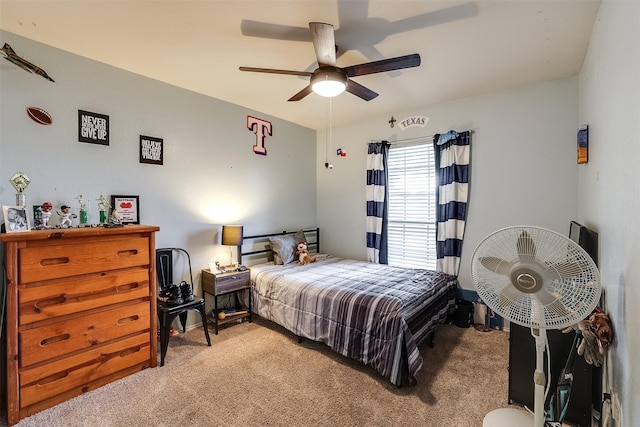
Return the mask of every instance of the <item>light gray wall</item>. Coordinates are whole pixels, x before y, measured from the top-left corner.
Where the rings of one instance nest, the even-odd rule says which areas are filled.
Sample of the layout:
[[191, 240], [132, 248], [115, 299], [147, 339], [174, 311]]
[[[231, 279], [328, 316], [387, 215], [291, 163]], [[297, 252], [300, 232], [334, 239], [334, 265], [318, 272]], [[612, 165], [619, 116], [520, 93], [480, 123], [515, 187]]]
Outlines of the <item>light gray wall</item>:
[[[474, 289], [470, 277], [470, 259], [477, 244], [490, 233], [504, 227], [523, 224], [545, 227], [567, 235], [570, 221], [577, 216], [577, 176], [576, 143], [578, 92], [577, 78], [569, 78], [476, 97], [393, 114], [397, 120], [418, 114], [431, 118], [425, 128], [409, 128], [403, 132], [397, 126], [391, 129], [388, 123], [389, 117], [379, 117], [352, 125], [333, 129], [329, 159], [335, 166], [333, 170], [317, 168], [318, 221], [323, 230], [323, 251], [358, 259], [366, 259], [365, 236], [365, 178], [367, 141], [385, 139], [391, 141], [445, 132], [451, 129], [472, 131], [471, 187], [467, 225], [459, 277], [463, 289]], [[327, 145], [326, 132], [318, 132], [317, 163], [322, 163]], [[336, 157], [336, 147], [347, 151], [347, 157]]]
[[[57, 210], [65, 202], [76, 210], [79, 206], [75, 198], [80, 192], [89, 202], [89, 221], [98, 222], [97, 198], [101, 195], [123, 194], [140, 195], [141, 223], [160, 226], [156, 246], [180, 246], [190, 251], [198, 293], [200, 269], [207, 268], [210, 258], [228, 262], [229, 248], [213, 244], [219, 241], [216, 224], [244, 224], [246, 235], [316, 225], [315, 131], [251, 110], [194, 93], [52, 48], [6, 32], [0, 32], [0, 41], [10, 43], [16, 52], [45, 69], [56, 82], [52, 83], [34, 74], [29, 74], [3, 59], [0, 63], [0, 200], [3, 205], [15, 205], [15, 192], [8, 180], [18, 170], [25, 172], [33, 181], [26, 191], [28, 205], [51, 201]], [[110, 146], [105, 146], [78, 142], [78, 109], [105, 114], [110, 117]], [[139, 134], [164, 138], [164, 166], [139, 163]], [[247, 127], [247, 114], [272, 121], [272, 135], [266, 138], [267, 156], [253, 154], [254, 135]], [[27, 106], [39, 106], [53, 116], [53, 124], [49, 126], [38, 125], [27, 117], [25, 110]]]
[[579, 168], [579, 220], [599, 232], [600, 250], [600, 270], [606, 298], [606, 311], [610, 314], [616, 333], [616, 338], [608, 359], [608, 382], [606, 390], [619, 395], [623, 411], [623, 421], [615, 425], [638, 425], [640, 418], [640, 369], [637, 362], [640, 354], [640, 339], [634, 330], [640, 322], [640, 313], [636, 304], [640, 301], [640, 223], [637, 218], [640, 211], [640, 187], [638, 183], [638, 160], [640, 156], [640, 33], [640, 2], [604, 1], [601, 5], [592, 34], [587, 55], [580, 76], [580, 122], [590, 125], [589, 163]]

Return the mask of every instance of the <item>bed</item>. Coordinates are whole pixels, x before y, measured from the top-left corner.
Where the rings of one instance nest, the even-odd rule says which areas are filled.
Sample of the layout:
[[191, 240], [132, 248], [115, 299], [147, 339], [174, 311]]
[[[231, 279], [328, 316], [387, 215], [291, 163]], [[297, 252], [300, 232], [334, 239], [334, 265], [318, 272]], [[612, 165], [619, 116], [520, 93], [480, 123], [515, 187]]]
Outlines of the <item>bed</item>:
[[[299, 337], [322, 342], [338, 353], [372, 367], [396, 386], [416, 385], [417, 374], [423, 363], [418, 346], [431, 336], [438, 325], [444, 322], [454, 308], [458, 285], [456, 277], [433, 271], [402, 268], [346, 259], [321, 253], [319, 229], [244, 237], [242, 260], [250, 266], [252, 288], [253, 312], [284, 327]], [[295, 261], [295, 244], [304, 239], [314, 251], [315, 262], [303, 266]], [[267, 261], [251, 264], [249, 260], [258, 256], [265, 256]], [[246, 245], [252, 250], [244, 251]]]

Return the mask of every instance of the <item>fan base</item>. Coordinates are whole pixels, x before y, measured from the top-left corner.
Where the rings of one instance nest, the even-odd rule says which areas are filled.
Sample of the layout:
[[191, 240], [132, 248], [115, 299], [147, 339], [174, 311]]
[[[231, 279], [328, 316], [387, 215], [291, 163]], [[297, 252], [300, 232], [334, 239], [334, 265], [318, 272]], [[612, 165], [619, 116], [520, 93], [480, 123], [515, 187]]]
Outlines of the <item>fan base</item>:
[[511, 408], [500, 408], [490, 412], [483, 418], [483, 427], [510, 427], [519, 426], [517, 427], [533, 426], [534, 422], [534, 418], [533, 415], [523, 410]]

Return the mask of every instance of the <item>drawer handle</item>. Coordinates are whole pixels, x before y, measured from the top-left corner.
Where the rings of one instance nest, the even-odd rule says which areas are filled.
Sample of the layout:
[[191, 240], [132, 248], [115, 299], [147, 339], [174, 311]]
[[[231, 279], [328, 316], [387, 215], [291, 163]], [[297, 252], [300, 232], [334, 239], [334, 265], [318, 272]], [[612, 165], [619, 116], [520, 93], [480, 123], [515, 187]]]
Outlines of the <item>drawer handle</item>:
[[136, 249], [132, 249], [128, 250], [122, 250], [117, 252], [117, 256], [120, 257], [129, 257], [134, 256], [138, 254], [138, 250]]
[[138, 315], [134, 315], [132, 316], [131, 316], [119, 319], [117, 322], [120, 326], [121, 325], [139, 320], [139, 316]]
[[42, 379], [37, 383], [40, 385], [45, 385], [64, 378], [68, 376], [68, 371], [63, 371]]
[[58, 258], [51, 258], [43, 259], [40, 261], [40, 265], [45, 266], [58, 265], [62, 264], [66, 264], [70, 261], [68, 257], [60, 257]]
[[67, 340], [70, 338], [70, 334], [62, 334], [60, 335], [44, 339], [40, 342], [41, 346], [45, 346], [57, 343], [63, 341]]
[[122, 351], [117, 355], [120, 357], [126, 357], [133, 354], [138, 353], [141, 349], [141, 347], [140, 346], [136, 346]]
[[40, 300], [35, 302], [34, 307], [34, 311], [40, 314], [44, 308], [52, 306], [63, 304], [67, 301], [66, 295], [62, 294], [60, 295]]
[[128, 292], [139, 288], [141, 286], [140, 285], [137, 281], [133, 283], [125, 284], [118, 286], [115, 288], [117, 293], [124, 292]]

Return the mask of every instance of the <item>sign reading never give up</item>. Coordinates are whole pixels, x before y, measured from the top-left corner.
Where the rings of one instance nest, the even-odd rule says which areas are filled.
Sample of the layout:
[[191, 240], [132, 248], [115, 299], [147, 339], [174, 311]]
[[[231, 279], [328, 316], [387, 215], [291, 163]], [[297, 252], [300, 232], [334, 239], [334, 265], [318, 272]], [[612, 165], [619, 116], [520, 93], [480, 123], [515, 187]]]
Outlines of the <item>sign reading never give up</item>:
[[78, 110], [78, 137], [80, 142], [93, 143], [103, 145], [109, 145], [109, 116], [101, 114]]

